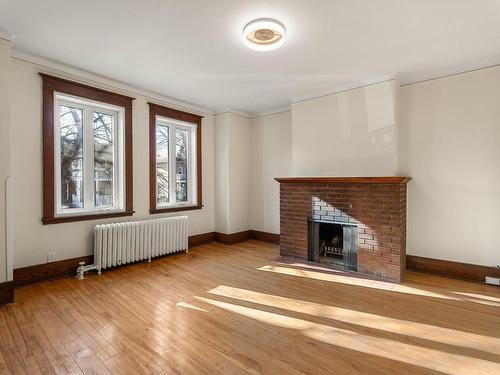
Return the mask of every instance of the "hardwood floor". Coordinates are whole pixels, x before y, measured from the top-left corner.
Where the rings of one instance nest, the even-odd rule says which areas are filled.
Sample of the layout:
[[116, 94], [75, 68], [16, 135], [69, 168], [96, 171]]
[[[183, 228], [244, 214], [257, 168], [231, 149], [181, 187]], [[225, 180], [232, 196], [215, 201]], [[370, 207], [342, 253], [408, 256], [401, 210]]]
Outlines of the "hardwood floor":
[[274, 261], [278, 255], [278, 246], [252, 241], [231, 246], [212, 244], [193, 248], [189, 255], [179, 254], [159, 259], [150, 264], [143, 263], [119, 268], [99, 276], [91, 274], [84, 282], [69, 278], [26, 286], [15, 291], [17, 303], [0, 309], [0, 374], [50, 374], [54, 373], [117, 374], [238, 374], [242, 373], [293, 374], [500, 374], [500, 288], [418, 273], [409, 273], [402, 285], [359, 278], [342, 272], [318, 270], [304, 264]]

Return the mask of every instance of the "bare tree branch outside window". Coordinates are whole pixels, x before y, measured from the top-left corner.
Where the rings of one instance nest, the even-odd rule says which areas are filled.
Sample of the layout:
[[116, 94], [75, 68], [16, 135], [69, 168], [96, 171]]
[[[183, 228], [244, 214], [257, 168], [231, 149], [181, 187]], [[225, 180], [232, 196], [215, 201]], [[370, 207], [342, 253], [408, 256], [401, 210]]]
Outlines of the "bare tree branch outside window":
[[113, 141], [113, 126], [114, 120], [113, 116], [105, 113], [94, 112], [93, 116], [94, 132], [94, 176], [95, 206], [113, 206], [113, 177], [114, 169], [113, 150], [114, 146]]
[[60, 137], [61, 159], [60, 174], [61, 172], [61, 206], [67, 208], [80, 208], [84, 206], [83, 177], [83, 111], [78, 108], [74, 108], [66, 106], [60, 106]]

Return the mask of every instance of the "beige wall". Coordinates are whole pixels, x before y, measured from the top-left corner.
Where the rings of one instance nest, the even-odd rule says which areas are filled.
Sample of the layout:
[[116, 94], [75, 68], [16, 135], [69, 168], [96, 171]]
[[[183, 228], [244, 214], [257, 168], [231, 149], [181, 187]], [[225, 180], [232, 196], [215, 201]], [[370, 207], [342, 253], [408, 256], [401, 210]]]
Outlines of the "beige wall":
[[500, 263], [500, 246], [497, 240], [497, 232], [500, 227], [500, 68], [496, 67], [402, 87], [400, 95], [401, 164], [399, 170], [415, 179], [409, 184], [408, 207], [408, 254], [492, 266]]
[[[496, 240], [496, 230], [500, 225], [500, 66], [399, 88], [394, 81], [294, 104], [291, 114], [267, 116], [252, 120], [253, 179], [251, 228], [276, 233], [279, 229], [279, 188], [272, 183], [273, 178], [282, 175], [407, 175], [413, 177], [408, 190], [408, 254], [492, 266], [500, 264], [500, 250]], [[290, 154], [293, 154], [293, 166], [286, 165]]]
[[230, 214], [229, 219], [229, 233], [234, 233], [250, 229], [250, 211], [251, 203], [250, 196], [251, 190], [250, 186], [251, 164], [251, 124], [249, 119], [245, 117], [231, 113], [231, 122], [229, 127], [230, 131], [229, 172], [229, 198], [230, 206], [229, 210]]
[[10, 92], [11, 51], [11, 45], [9, 41], [0, 38], [0, 283], [6, 281], [6, 248], [5, 243], [6, 239], [5, 224], [5, 182], [7, 177], [11, 174], [10, 139], [10, 118], [9, 114]]
[[292, 111], [252, 119], [252, 184], [251, 229], [274, 233], [279, 233], [279, 184], [273, 179], [280, 176], [297, 176], [394, 175], [398, 161], [398, 150], [396, 116], [397, 85], [394, 80], [383, 83], [343, 92], [292, 104]]
[[291, 111], [280, 113], [252, 119], [251, 128], [252, 159], [251, 200], [251, 229], [279, 234], [279, 184], [275, 181], [276, 177], [292, 175], [292, 164]]
[[251, 162], [251, 120], [235, 113], [223, 113], [215, 117], [216, 179], [216, 231], [223, 233], [234, 233], [250, 229], [250, 198], [251, 190], [250, 186]]
[[[500, 67], [398, 88], [393, 81], [293, 104], [292, 111], [251, 119], [232, 113], [215, 116], [205, 115], [203, 122], [203, 210], [188, 212], [191, 234], [217, 231], [230, 233], [251, 229], [279, 233], [279, 187], [273, 178], [288, 175], [382, 175], [405, 174], [414, 178], [409, 187], [408, 226], [408, 254], [488, 265], [500, 264], [494, 233], [500, 222], [500, 170], [497, 165], [500, 158]], [[7, 88], [0, 86], [1, 151], [0, 170], [2, 180], [11, 170], [14, 177], [14, 233], [15, 267], [44, 263], [48, 251], [55, 251], [58, 260], [81, 256], [92, 252], [92, 227], [100, 221], [61, 224], [44, 226], [40, 221], [42, 200], [41, 83], [38, 71], [61, 75], [109, 89], [109, 84], [103, 86], [98, 79], [84, 79], [15, 59], [6, 58], [6, 50], [0, 48], [0, 84], [4, 85], [9, 59], [11, 72], [10, 108]], [[134, 104], [134, 219], [148, 217], [148, 97], [143, 93], [116, 88], [113, 90], [136, 97]], [[0, 253], [0, 281], [5, 279], [3, 247]], [[169, 99], [156, 97], [153, 101], [169, 106]]]
[[229, 147], [230, 137], [229, 133], [230, 117], [228, 113], [218, 114], [214, 119], [215, 163], [215, 231], [222, 233], [229, 233]]
[[293, 174], [297, 176], [328, 176], [393, 175], [397, 167], [397, 134], [395, 118], [396, 84], [394, 80], [377, 84], [292, 104], [292, 138]]
[[[12, 59], [12, 77], [13, 85], [11, 98], [12, 140], [12, 168], [14, 175], [14, 247], [15, 251], [14, 264], [16, 268], [46, 262], [47, 251], [55, 251], [57, 260], [76, 257], [92, 253], [92, 230], [95, 225], [102, 222], [114, 222], [120, 219], [115, 219], [48, 225], [41, 225], [42, 193], [42, 127], [41, 122], [42, 106], [42, 86], [38, 72], [42, 71], [58, 75], [62, 73], [29, 63]], [[126, 218], [122, 220], [139, 219], [149, 217], [149, 142], [148, 138], [149, 126], [149, 115], [147, 101], [152, 101], [169, 106], [168, 99], [162, 101], [157, 98], [153, 99], [133, 92], [115, 89], [116, 92], [122, 92], [136, 98], [133, 103], [133, 142], [134, 164], [134, 207], [136, 214], [131, 218]], [[186, 212], [189, 217], [190, 235], [214, 231], [215, 198], [214, 193], [214, 127], [212, 115], [205, 115], [202, 126], [203, 132], [203, 210]], [[82, 80], [94, 86], [100, 86], [98, 82], [84, 80], [78, 77], [70, 77], [78, 80]]]

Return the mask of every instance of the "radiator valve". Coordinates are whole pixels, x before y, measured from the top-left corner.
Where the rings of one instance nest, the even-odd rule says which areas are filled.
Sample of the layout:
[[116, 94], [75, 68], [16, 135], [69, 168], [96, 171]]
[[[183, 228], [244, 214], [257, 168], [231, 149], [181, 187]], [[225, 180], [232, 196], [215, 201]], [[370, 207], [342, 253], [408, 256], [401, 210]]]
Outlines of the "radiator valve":
[[80, 281], [81, 280], [85, 279], [85, 275], [84, 277], [85, 271], [85, 262], [81, 261], [83, 262], [79, 262], [79, 266], [77, 270], [77, 277]]

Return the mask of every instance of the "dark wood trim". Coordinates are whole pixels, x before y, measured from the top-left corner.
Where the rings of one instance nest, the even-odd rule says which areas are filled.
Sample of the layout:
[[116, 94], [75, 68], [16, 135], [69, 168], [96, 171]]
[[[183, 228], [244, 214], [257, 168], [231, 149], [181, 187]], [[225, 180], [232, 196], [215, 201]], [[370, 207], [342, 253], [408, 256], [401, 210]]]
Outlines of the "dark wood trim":
[[274, 244], [279, 245], [280, 240], [280, 236], [281, 235], [272, 233], [254, 230], [250, 230], [250, 237], [255, 240]]
[[169, 208], [161, 208], [153, 210], [150, 210], [150, 214], [157, 214], [175, 212], [185, 211], [196, 210], [203, 208], [203, 206], [201, 205], [197, 205], [193, 206], [177, 206]]
[[[150, 110], [149, 119], [149, 157], [150, 161], [149, 166], [150, 182], [149, 180], [150, 200], [150, 214], [174, 212], [192, 210], [203, 209], [202, 198], [202, 116], [197, 115], [166, 107], [156, 104], [148, 102]], [[185, 207], [157, 208], [156, 203], [156, 116], [158, 115], [173, 119], [190, 123], [197, 125], [196, 130], [196, 140], [197, 174], [196, 178], [197, 182], [197, 204], [193, 206]]]
[[42, 119], [43, 125], [43, 175], [43, 218], [47, 218], [54, 217], [55, 203], [55, 193], [54, 189], [55, 185], [54, 156], [54, 129], [53, 125], [54, 113], [54, 91], [44, 84], [43, 89], [43, 115]]
[[97, 220], [111, 218], [131, 216], [136, 212], [134, 211], [130, 212], [124, 211], [120, 212], [97, 214], [91, 214], [87, 215], [56, 217], [42, 218], [42, 222], [46, 225], [53, 224], [73, 222], [84, 221]]
[[84, 262], [87, 264], [93, 264], [93, 255], [86, 256], [37, 265], [14, 269], [14, 282], [16, 287], [17, 287], [36, 282], [64, 277], [71, 275], [76, 275], [76, 270], [80, 262]]
[[[133, 165], [132, 102], [134, 98], [75, 82], [41, 73], [39, 73], [43, 81], [43, 115], [42, 119], [43, 125], [43, 203], [42, 224], [51, 224], [75, 221], [90, 220], [101, 218], [107, 214], [55, 217], [54, 156], [54, 92], [58, 92], [113, 105], [123, 107], [125, 112], [124, 126], [125, 166], [125, 212], [128, 214], [119, 216], [129, 216], [133, 214]], [[116, 216], [105, 216], [109, 217], [118, 217]]]
[[206, 233], [189, 236], [188, 240], [188, 244], [189, 248], [193, 247], [210, 243], [215, 241], [215, 232], [210, 232]]
[[408, 182], [413, 178], [404, 176], [384, 176], [382, 177], [290, 177], [276, 178], [274, 179], [280, 183], [360, 183], [383, 184], [399, 184]]
[[251, 232], [252, 231], [249, 230], [245, 231], [235, 233], [229, 234], [228, 234], [217, 232], [215, 234], [215, 241], [228, 245], [230, 245], [245, 241], [250, 239], [251, 237]]
[[[70, 276], [76, 275], [76, 270], [80, 262], [83, 261], [87, 264], [93, 264], [93, 255], [80, 257], [49, 263], [14, 269], [14, 281], [9, 283], [0, 283], [0, 306], [2, 303], [8, 303], [13, 301], [13, 288], [36, 282]], [[500, 277], [500, 269], [493, 267], [489, 267], [477, 265], [406, 255], [406, 269], [422, 272], [472, 281], [475, 281], [484, 283], [486, 276], [496, 277]], [[210, 232], [189, 236], [188, 243], [189, 248], [210, 243], [215, 241], [230, 245], [245, 241], [251, 239], [275, 244], [279, 244], [279, 235], [261, 231], [249, 230], [231, 234], [227, 234], [216, 232]]]
[[[199, 235], [203, 239], [201, 243], [202, 244], [215, 241], [229, 245], [245, 241], [251, 239], [258, 241], [270, 243], [275, 244], [279, 244], [279, 234], [265, 232], [253, 230], [245, 231], [229, 234], [218, 232], [212, 232]], [[192, 238], [197, 236], [189, 236], [190, 246], [196, 246], [198, 243], [191, 245]]]
[[61, 92], [97, 101], [120, 106], [130, 105], [135, 98], [124, 95], [74, 81], [46, 74], [40, 72], [39, 74], [43, 79], [44, 87], [53, 91]]
[[[93, 263], [94, 259], [93, 255], [86, 256], [47, 263], [26, 267], [14, 269], [14, 280], [12, 283], [12, 288], [21, 286], [37, 282], [76, 275], [76, 271], [79, 265], [79, 262], [84, 262], [88, 265]], [[209, 232], [188, 237], [188, 246], [191, 247], [197, 246], [213, 242], [215, 238], [215, 232]], [[2, 298], [3, 289], [1, 288], [7, 283], [2, 283], [0, 286], [0, 298]]]
[[153, 103], [151, 102], [147, 102], [150, 108], [150, 112], [152, 112], [156, 115], [158, 115], [169, 118], [194, 124], [200, 124], [203, 117], [198, 115], [171, 108]]
[[153, 214], [156, 210], [157, 193], [156, 184], [156, 113], [151, 109], [154, 108], [152, 104], [148, 103], [150, 108], [149, 115], [149, 188], [150, 210], [150, 214]]
[[14, 301], [14, 283], [13, 281], [10, 281], [6, 282], [0, 283], [0, 306], [15, 302]]
[[500, 278], [500, 269], [498, 268], [472, 264], [463, 263], [451, 261], [408, 255], [406, 257], [406, 266], [408, 270], [416, 271], [445, 276], [461, 279], [485, 283], [485, 276]]

